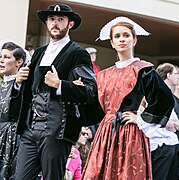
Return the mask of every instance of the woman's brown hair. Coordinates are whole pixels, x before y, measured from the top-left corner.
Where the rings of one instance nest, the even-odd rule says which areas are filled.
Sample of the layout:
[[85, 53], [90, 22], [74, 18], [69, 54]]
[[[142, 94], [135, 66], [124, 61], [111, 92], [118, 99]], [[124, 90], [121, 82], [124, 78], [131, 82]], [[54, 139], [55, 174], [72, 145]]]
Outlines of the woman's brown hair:
[[112, 32], [114, 27], [119, 26], [123, 26], [131, 30], [133, 37], [134, 38], [136, 38], [136, 33], [133, 25], [129, 23], [125, 22], [119, 22], [117, 23], [111, 27], [110, 34], [110, 39], [112, 39]]

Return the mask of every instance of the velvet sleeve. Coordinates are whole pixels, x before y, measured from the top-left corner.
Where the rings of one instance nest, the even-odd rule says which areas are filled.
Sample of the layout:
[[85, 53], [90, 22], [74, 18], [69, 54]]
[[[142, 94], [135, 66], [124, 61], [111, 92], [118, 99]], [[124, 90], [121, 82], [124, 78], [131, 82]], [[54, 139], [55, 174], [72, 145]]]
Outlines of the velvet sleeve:
[[151, 68], [145, 68], [139, 73], [140, 83], [140, 87], [142, 90], [148, 104], [141, 116], [143, 120], [149, 123], [155, 123], [160, 124], [163, 126], [165, 126], [169, 118], [171, 113], [174, 106], [174, 101], [172, 92], [154, 69], [150, 67]]
[[[90, 68], [83, 66], [79, 66], [75, 68], [74, 68], [70, 74], [68, 80], [64, 80], [63, 79], [61, 88], [62, 92], [62, 97], [64, 101], [76, 102], [83, 103], [91, 103], [97, 95], [97, 87], [94, 73], [93, 72]], [[79, 79], [80, 76], [84, 85], [85, 86], [76, 85], [72, 82], [75, 80]]]

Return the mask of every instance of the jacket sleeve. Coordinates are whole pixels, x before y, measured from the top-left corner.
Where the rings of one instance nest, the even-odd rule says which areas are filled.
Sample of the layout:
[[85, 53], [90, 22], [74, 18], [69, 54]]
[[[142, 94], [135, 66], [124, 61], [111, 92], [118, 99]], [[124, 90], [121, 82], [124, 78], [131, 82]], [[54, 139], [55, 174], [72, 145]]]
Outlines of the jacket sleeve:
[[141, 87], [145, 97], [148, 105], [147, 106], [141, 116], [143, 120], [149, 123], [155, 123], [160, 124], [163, 126], [165, 126], [169, 118], [171, 113], [174, 106], [174, 102], [173, 95], [171, 91], [155, 70], [156, 69], [150, 68], [146, 68], [143, 72], [141, 76], [142, 76], [141, 81]]
[[[86, 104], [92, 103], [97, 95], [97, 88], [95, 75], [93, 71], [88, 66], [82, 65], [83, 66], [78, 66], [73, 69], [69, 75], [69, 76], [68, 80], [62, 80], [62, 84], [61, 88], [62, 94], [62, 99], [65, 101], [67, 101], [79, 103], [88, 103]], [[73, 81], [78, 79], [80, 76], [84, 85], [85, 86], [75, 85], [73, 82]]]

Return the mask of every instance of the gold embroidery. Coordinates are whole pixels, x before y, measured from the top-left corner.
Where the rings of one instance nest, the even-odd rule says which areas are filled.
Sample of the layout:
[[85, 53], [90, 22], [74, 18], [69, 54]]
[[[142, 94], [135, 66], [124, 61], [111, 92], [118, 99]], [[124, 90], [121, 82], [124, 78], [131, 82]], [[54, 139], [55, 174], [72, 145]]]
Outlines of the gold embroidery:
[[3, 81], [2, 83], [2, 87], [5, 88], [7, 88], [8, 84], [8, 83]]

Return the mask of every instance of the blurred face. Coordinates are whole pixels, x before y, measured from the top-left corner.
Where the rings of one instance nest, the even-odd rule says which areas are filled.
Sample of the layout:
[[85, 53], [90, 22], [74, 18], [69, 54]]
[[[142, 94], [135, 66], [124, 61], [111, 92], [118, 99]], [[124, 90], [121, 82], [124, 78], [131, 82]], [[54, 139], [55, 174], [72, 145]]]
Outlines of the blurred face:
[[3, 49], [0, 53], [0, 74], [7, 75], [5, 76], [9, 75], [13, 75], [17, 73], [18, 69], [21, 65], [23, 61], [22, 60], [18, 60], [18, 62], [13, 55], [13, 51], [10, 51], [6, 49]]
[[87, 141], [88, 137], [88, 133], [85, 127], [82, 127], [81, 132], [79, 138], [77, 142], [79, 145], [85, 145]]
[[172, 86], [176, 86], [178, 83], [179, 78], [178, 80], [179, 76], [179, 75], [176, 68], [174, 68], [172, 73], [168, 76], [171, 84]]
[[90, 53], [91, 61], [94, 62], [96, 61], [96, 53]]
[[93, 137], [91, 129], [88, 127], [86, 127], [86, 130], [88, 134], [88, 139], [92, 139]]
[[33, 56], [31, 55], [33, 55], [35, 50], [33, 49], [28, 51], [31, 57]]
[[133, 49], [137, 41], [137, 39], [133, 37], [132, 33], [130, 29], [124, 26], [117, 26], [113, 27], [112, 31], [112, 35], [111, 44], [114, 49], [118, 52], [118, 54], [126, 53], [130, 55], [133, 54]]
[[68, 35], [69, 31], [70, 28], [74, 25], [74, 21], [70, 21], [70, 23], [68, 17], [64, 16], [60, 16], [52, 15], [53, 16], [48, 16], [48, 18], [46, 22], [48, 31], [51, 37], [54, 41], [57, 41]]

